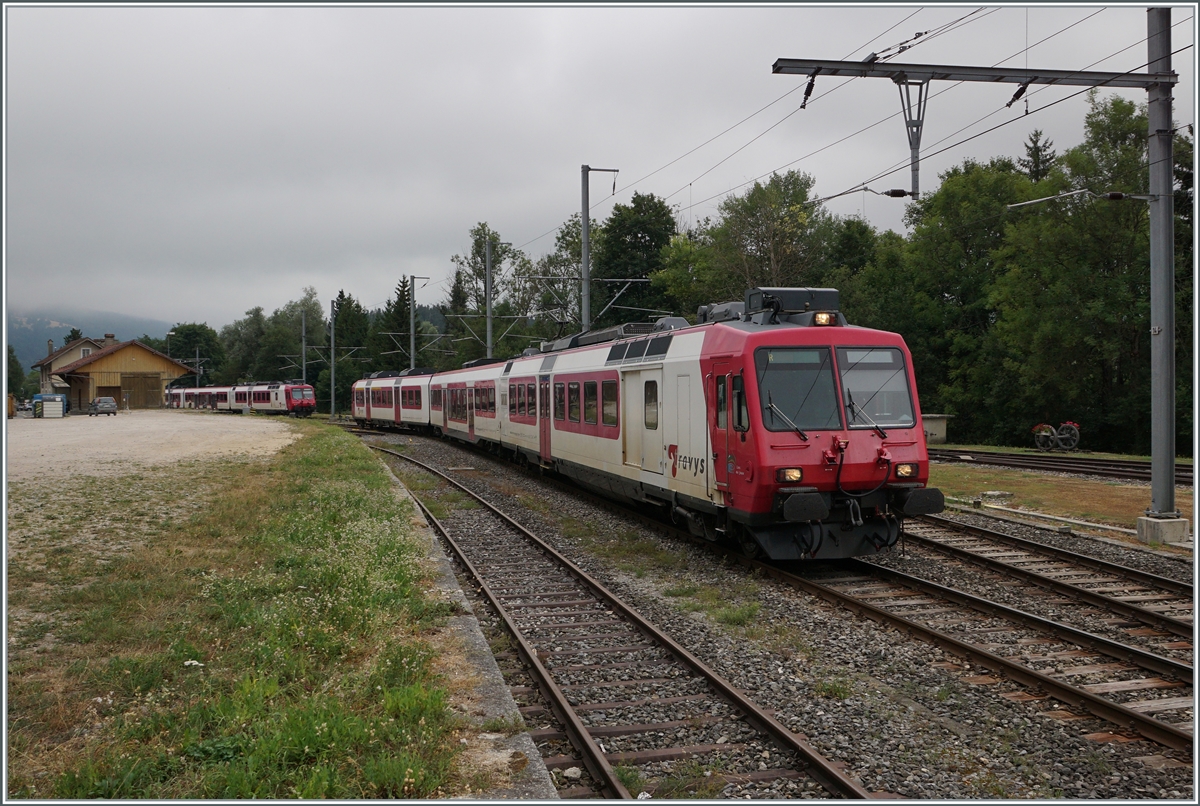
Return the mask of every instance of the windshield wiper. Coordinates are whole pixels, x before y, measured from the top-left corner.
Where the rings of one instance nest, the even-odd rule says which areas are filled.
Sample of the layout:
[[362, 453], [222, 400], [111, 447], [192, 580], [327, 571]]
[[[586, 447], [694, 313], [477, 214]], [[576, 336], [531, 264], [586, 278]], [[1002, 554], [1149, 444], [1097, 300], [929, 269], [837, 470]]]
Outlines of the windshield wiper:
[[772, 396], [770, 392], [768, 394], [768, 408], [779, 414], [779, 415], [804, 441], [808, 441], [808, 436], [772, 402]]
[[847, 408], [850, 413], [852, 421], [861, 416], [878, 434], [881, 438], [886, 439], [888, 435], [886, 431], [872, 420], [862, 409], [856, 409], [851, 392], [847, 389]]

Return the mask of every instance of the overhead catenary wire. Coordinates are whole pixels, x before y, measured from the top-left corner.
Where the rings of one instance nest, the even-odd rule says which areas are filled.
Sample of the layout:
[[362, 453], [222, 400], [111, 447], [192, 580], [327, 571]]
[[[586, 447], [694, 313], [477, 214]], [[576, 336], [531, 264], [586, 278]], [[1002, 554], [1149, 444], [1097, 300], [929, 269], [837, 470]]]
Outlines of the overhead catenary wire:
[[[968, 129], [1004, 111], [1001, 107], [930, 144], [929, 148], [935, 147]], [[1144, 38], [1139, 41], [1131, 44], [1092, 63], [1082, 68], [1081, 71], [1090, 69], [1099, 64], [1137, 46], [1145, 44], [1146, 39]], [[1027, 109], [1030, 97], [1050, 89], [1049, 85], [1039, 87], [1025, 95]], [[900, 170], [910, 163], [907, 159], [892, 165], [891, 172]], [[952, 86], [930, 97], [935, 97], [965, 82], [955, 82]], [[1175, 27], [1191, 21], [1190, 16], [1171, 27]], [[1045, 39], [1033, 45], [1035, 46], [1046, 41]], [[1030, 114], [1027, 110], [1025, 114]]]
[[[1016, 122], [1025, 119], [1020, 117], [1004, 121], [996, 125], [963, 139], [944, 148], [927, 154], [927, 157], [935, 156]], [[1095, 87], [1085, 87], [1083, 89], [1048, 103], [1032, 111], [1031, 115], [1092, 91]], [[876, 175], [862, 184], [866, 185], [904, 169], [907, 164], [901, 166]], [[1190, 44], [1171, 52], [1173, 56], [1192, 48]], [[1149, 62], [1125, 72], [1130, 73], [1148, 66]]]
[[[741, 146], [696, 177], [688, 184], [692, 184], [720, 166], [790, 118], [798, 112], [806, 108], [807, 103], [817, 101], [827, 97], [853, 81], [857, 80], [857, 78], [849, 78], [836, 85], [831, 89], [810, 99], [808, 95], [809, 90], [806, 88], [805, 100], [801, 105]], [[957, 23], [967, 24], [966, 20], [983, 9], [981, 8], [952, 22], [947, 24], [947, 26]], [[918, 44], [928, 41], [946, 31], [935, 29], [935, 33], [919, 40]], [[688, 185], [686, 185], [665, 196], [664, 200], [670, 199], [682, 192]], [[969, 20], [972, 22], [984, 19], [1000, 9], [994, 9], [975, 20]], [[891, 58], [891, 56], [887, 56], [879, 58]], [[896, 115], [891, 115], [888, 119]], [[904, 50], [911, 49], [906, 47]], [[810, 81], [809, 87], [812, 86]]]
[[[725, 196], [739, 189], [777, 173], [790, 167], [821, 152], [840, 144], [868, 130], [900, 115], [901, 113], [897, 112], [873, 123], [859, 130], [822, 147], [805, 155], [738, 185], [695, 202], [693, 206], [697, 205], [701, 205], [720, 197]], [[906, 159], [891, 168], [884, 171], [861, 183], [856, 184], [852, 190], [841, 192], [824, 198], [833, 198], [847, 194], [856, 190], [869, 183], [890, 175], [909, 166], [910, 162]], [[1003, 123], [953, 144], [944, 149], [929, 153], [924, 154], [925, 157], [934, 156], [983, 135], [1009, 124], [1023, 119], [1023, 117], [1013, 118]], [[1145, 42], [1145, 38], [1144, 38], [1103, 58], [1080, 70], [1085, 70], [1136, 46]], [[1044, 105], [1041, 110], [1056, 105], [1061, 102], [1085, 93], [1093, 88], [1085, 88], [1084, 90], [1077, 92], [1051, 103]], [[1002, 110], [1001, 108], [958, 131], [961, 131], [982, 121]], [[956, 82], [955, 84], [931, 96], [931, 98], [944, 93], [964, 82]], [[1130, 73], [1147, 66], [1147, 64], [1143, 64], [1125, 72]], [[1033, 46], [1035, 46], [1062, 32], [1060, 31], [1055, 34], [1040, 41]], [[1045, 87], [1033, 92], [1029, 93], [1030, 96], [1049, 88]], [[1190, 17], [1176, 24], [1177, 25], [1191, 21]], [[954, 135], [949, 135], [938, 142], [939, 144]], [[1175, 52], [1180, 52], [1193, 46], [1189, 45]], [[1073, 27], [1079, 23], [1077, 22], [1068, 27]], [[1007, 58], [1012, 58], [1019, 54], [1015, 54]], [[1033, 110], [1031, 114], [1039, 110]]]
[[[614, 190], [613, 196], [639, 184], [737, 128], [799, 90], [802, 86], [798, 85], [729, 127], [667, 163], [622, 187]], [[854, 53], [860, 51], [909, 20], [924, 9], [919, 8], [849, 53], [845, 58], [849, 58]], [[562, 229], [561, 224], [521, 244], [517, 249], [522, 249]], [[978, 9], [945, 25], [954, 25], [983, 9]], [[816, 97], [819, 99], [826, 96], [835, 90], [831, 90]], [[934, 32], [942, 33], [941, 29], [932, 29], [927, 34]], [[597, 206], [606, 200], [602, 199], [590, 206]]]

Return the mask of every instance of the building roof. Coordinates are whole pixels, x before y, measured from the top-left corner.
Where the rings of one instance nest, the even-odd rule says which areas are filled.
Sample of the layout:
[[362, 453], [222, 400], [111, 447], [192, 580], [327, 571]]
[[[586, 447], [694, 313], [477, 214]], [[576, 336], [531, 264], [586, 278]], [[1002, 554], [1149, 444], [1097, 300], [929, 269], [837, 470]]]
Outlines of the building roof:
[[150, 353], [179, 366], [188, 373], [194, 373], [193, 369], [134, 339], [105, 347], [72, 363], [55, 370], [53, 374], [67, 374], [74, 372], [99, 359], [107, 356], [133, 345], [140, 347]]
[[37, 368], [43, 365], [50, 364], [57, 358], [85, 342], [89, 342], [99, 348], [103, 347], [103, 339], [99, 340], [88, 337], [82, 337], [71, 342], [31, 365], [31, 368]]

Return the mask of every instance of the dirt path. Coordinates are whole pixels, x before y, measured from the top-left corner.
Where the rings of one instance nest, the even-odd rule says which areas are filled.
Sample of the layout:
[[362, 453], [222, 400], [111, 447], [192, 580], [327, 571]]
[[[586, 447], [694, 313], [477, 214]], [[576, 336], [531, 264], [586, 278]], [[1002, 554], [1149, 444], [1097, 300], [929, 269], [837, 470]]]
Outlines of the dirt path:
[[251, 455], [264, 456], [274, 453], [297, 438], [285, 420], [256, 415], [237, 415], [202, 412], [158, 410], [137, 410], [112, 416], [73, 415], [62, 419], [35, 419], [25, 416], [7, 420], [7, 476], [10, 483], [31, 480], [48, 473], [59, 479], [73, 475], [95, 476], [124, 474], [145, 467], [159, 466], [183, 461]]

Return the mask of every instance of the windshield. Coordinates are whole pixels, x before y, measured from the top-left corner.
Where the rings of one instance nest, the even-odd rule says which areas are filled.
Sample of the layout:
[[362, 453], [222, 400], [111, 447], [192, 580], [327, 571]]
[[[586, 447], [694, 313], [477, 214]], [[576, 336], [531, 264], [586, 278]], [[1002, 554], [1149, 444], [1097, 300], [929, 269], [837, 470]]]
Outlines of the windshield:
[[760, 403], [764, 425], [769, 431], [791, 431], [794, 427], [804, 430], [838, 429], [841, 425], [829, 348], [760, 348], [755, 354]]
[[845, 406], [850, 428], [869, 428], [877, 426], [909, 428], [915, 423], [904, 358], [900, 350], [895, 348], [838, 348], [838, 359]]

